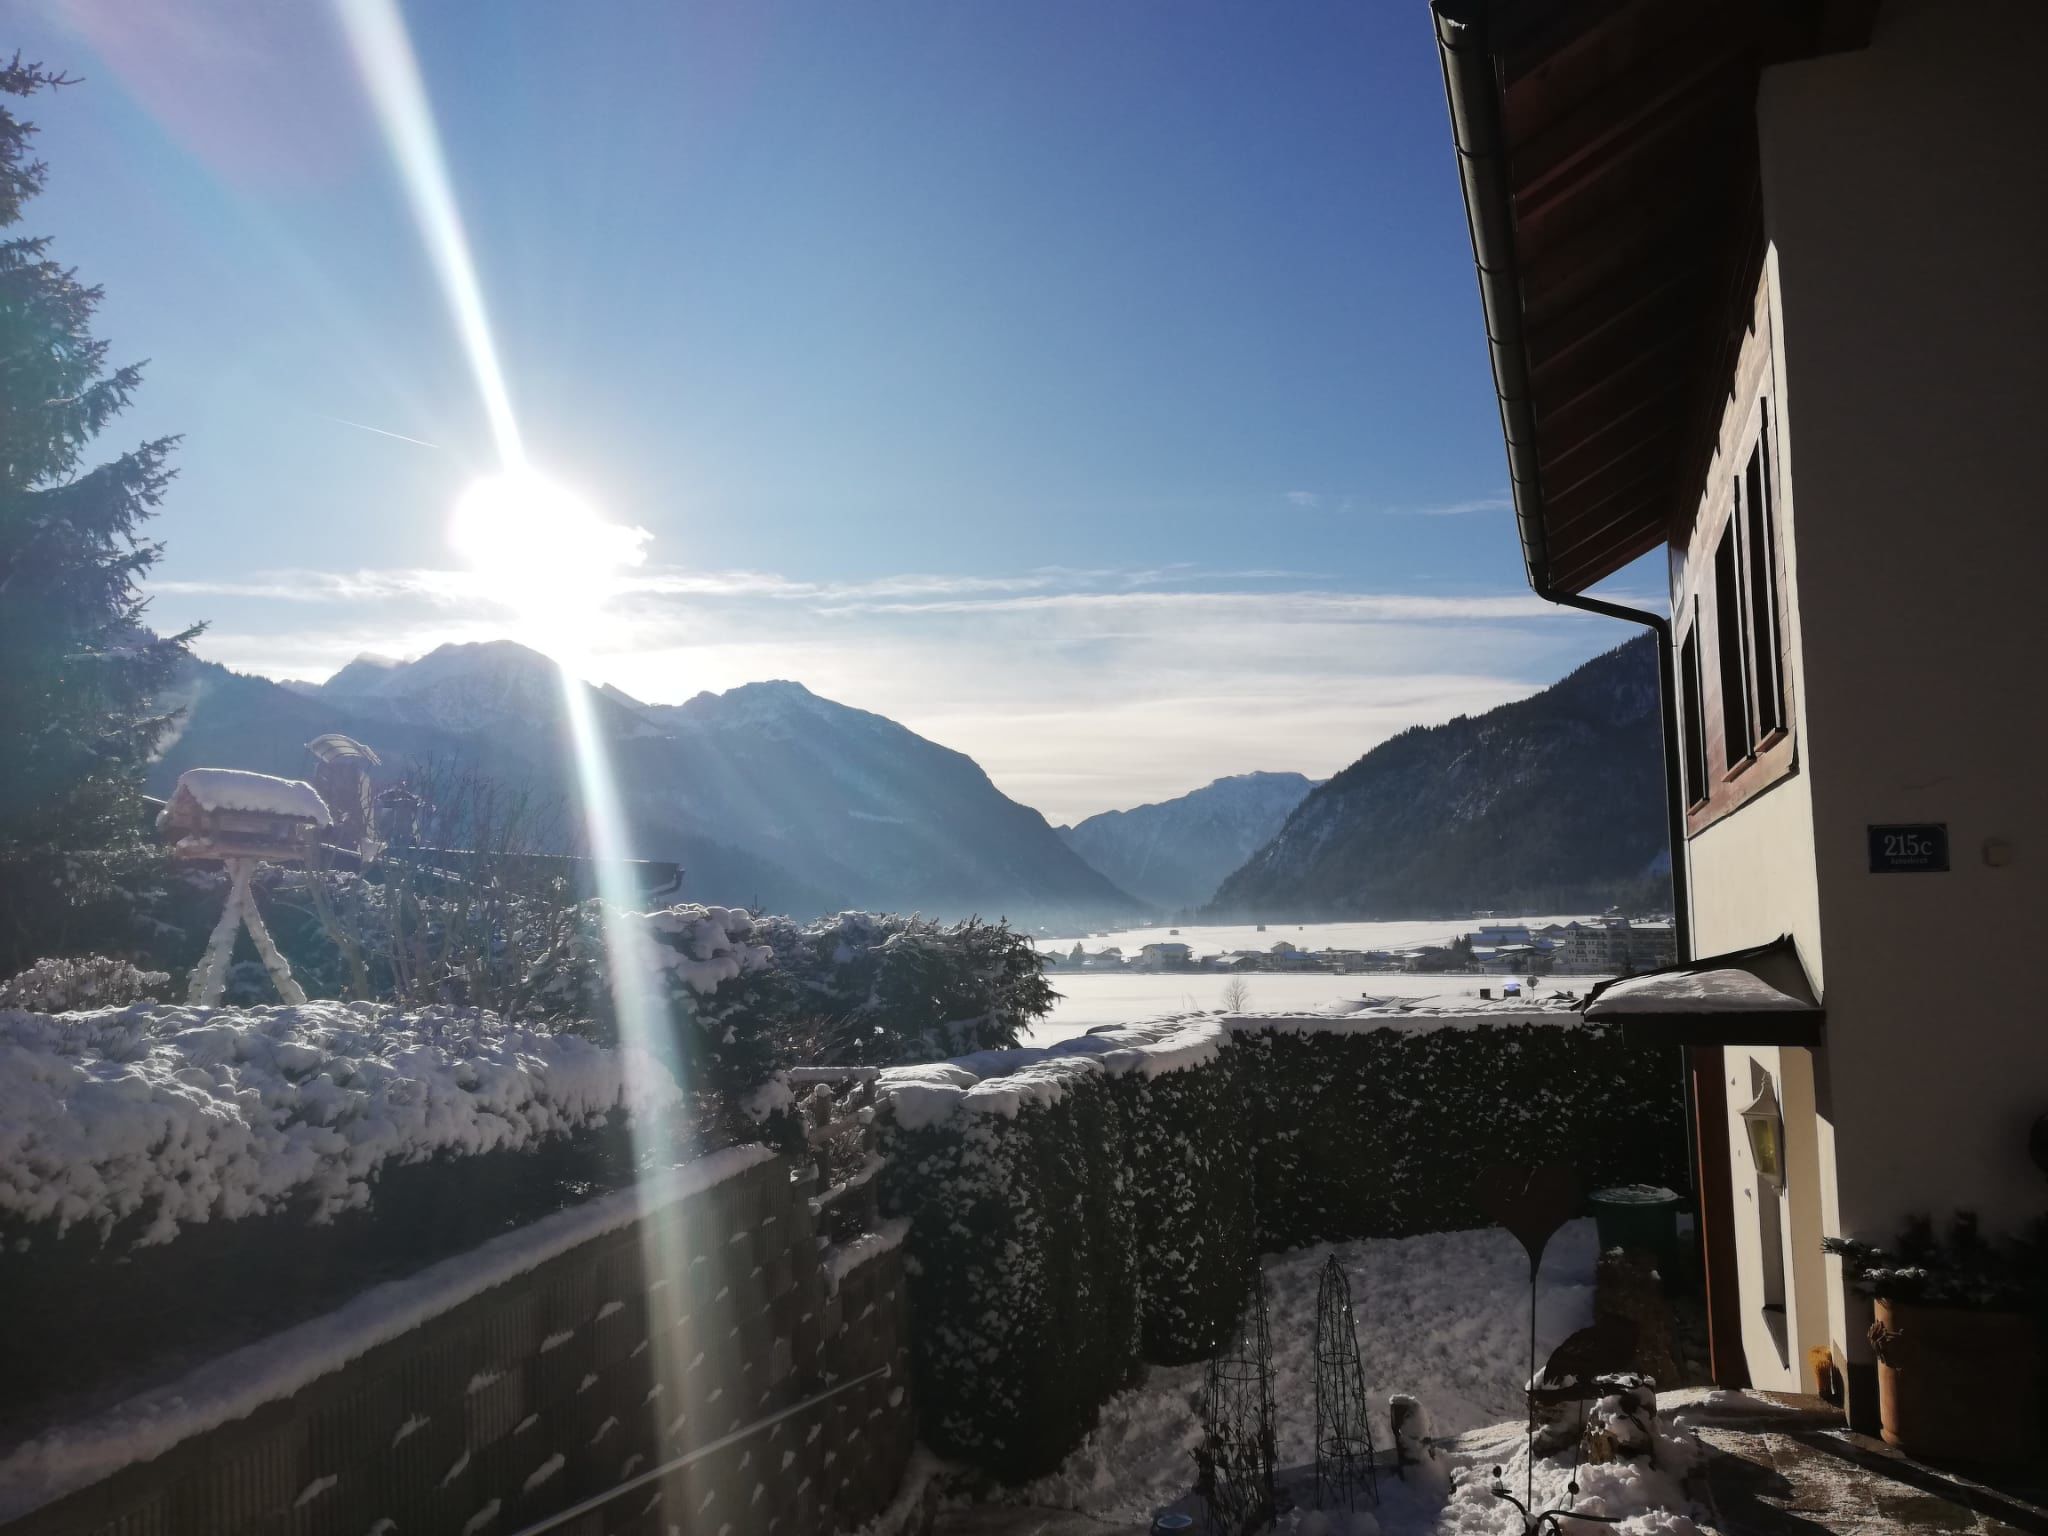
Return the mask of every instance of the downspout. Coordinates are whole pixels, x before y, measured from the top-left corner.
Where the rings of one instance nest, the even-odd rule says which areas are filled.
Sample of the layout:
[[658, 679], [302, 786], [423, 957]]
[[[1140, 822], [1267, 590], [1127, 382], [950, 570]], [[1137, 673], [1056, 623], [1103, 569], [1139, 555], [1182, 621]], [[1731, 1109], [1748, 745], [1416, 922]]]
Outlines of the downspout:
[[[1678, 959], [1693, 959], [1683, 776], [1678, 717], [1680, 694], [1670, 620], [1663, 615], [1556, 589], [1551, 583], [1546, 539], [1541, 521], [1542, 493], [1513, 235], [1512, 199], [1500, 120], [1500, 89], [1488, 32], [1491, 0], [1430, 0], [1480, 293], [1525, 568], [1536, 595], [1557, 605], [1644, 626], [1653, 632], [1658, 655], [1660, 719], [1674, 932]], [[1696, 1232], [1704, 1265], [1710, 1245], [1710, 1221], [1727, 1222], [1732, 1214], [1707, 1195], [1692, 1053], [1680, 1047], [1680, 1073], [1685, 1111], [1687, 1157]], [[1741, 1345], [1731, 1338], [1715, 1351], [1718, 1377], [1724, 1352], [1728, 1361], [1725, 1384], [1734, 1385]], [[1734, 1281], [1705, 1265], [1711, 1312], [1716, 1284]]]
[[1685, 871], [1685, 806], [1677, 715], [1679, 695], [1670, 621], [1662, 615], [1552, 588], [1541, 516], [1542, 496], [1513, 238], [1510, 192], [1499, 118], [1499, 88], [1487, 34], [1488, 0], [1432, 0], [1432, 10], [1482, 303], [1519, 532], [1529, 581], [1537, 596], [1558, 605], [1646, 626], [1656, 634], [1659, 657], [1661, 727], [1675, 936], [1680, 960], [1692, 959], [1689, 891]]

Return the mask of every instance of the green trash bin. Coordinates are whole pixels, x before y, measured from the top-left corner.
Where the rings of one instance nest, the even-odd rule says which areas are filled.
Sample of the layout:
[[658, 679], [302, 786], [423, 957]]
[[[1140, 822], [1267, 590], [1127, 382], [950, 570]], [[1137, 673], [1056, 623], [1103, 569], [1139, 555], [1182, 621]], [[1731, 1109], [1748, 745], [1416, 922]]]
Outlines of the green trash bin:
[[1589, 1195], [1587, 1205], [1595, 1220], [1602, 1252], [1617, 1248], [1652, 1253], [1668, 1286], [1675, 1279], [1679, 1250], [1678, 1216], [1687, 1203], [1682, 1195], [1661, 1186], [1638, 1184], [1607, 1188]]

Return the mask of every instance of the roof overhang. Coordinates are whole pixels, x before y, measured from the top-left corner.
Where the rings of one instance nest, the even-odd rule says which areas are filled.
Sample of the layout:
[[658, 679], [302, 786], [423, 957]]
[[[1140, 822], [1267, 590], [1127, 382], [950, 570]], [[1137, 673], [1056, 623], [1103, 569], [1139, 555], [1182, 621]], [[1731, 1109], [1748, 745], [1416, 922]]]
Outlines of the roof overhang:
[[1877, 0], [1431, 0], [1526, 565], [1531, 584], [1543, 595], [1579, 593], [1665, 541], [1688, 522], [1764, 255], [1754, 106], [1758, 76], [1765, 64], [1863, 45]]
[[1620, 1025], [1628, 1035], [1686, 1045], [1717, 1046], [1819, 1046], [1824, 1038], [1825, 1015], [1792, 939], [1787, 935], [1767, 944], [1599, 984], [1589, 995], [1582, 1014], [1588, 1022]]

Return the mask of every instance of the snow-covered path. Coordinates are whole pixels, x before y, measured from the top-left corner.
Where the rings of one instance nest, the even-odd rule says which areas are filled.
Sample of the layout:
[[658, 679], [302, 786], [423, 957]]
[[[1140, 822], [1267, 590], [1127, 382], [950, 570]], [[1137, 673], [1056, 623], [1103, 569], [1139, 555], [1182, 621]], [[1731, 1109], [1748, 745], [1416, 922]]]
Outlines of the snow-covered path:
[[[1392, 1393], [1408, 1393], [1423, 1403], [1439, 1436], [1521, 1418], [1521, 1384], [1528, 1372], [1527, 1257], [1505, 1230], [1486, 1229], [1334, 1245], [1349, 1277], [1368, 1396], [1381, 1406]], [[1098, 1428], [1058, 1471], [1020, 1491], [1029, 1503], [1141, 1518], [1182, 1495], [1191, 1486], [1203, 1366], [1152, 1368], [1145, 1381], [1106, 1405]], [[1314, 1334], [1319, 1273], [1334, 1247], [1322, 1244], [1265, 1259], [1280, 1465], [1298, 1465], [1313, 1460]], [[1591, 1321], [1596, 1240], [1590, 1220], [1567, 1225], [1551, 1240], [1538, 1282], [1538, 1348], [1543, 1353]], [[1384, 1406], [1373, 1424], [1375, 1437], [1386, 1440]]]

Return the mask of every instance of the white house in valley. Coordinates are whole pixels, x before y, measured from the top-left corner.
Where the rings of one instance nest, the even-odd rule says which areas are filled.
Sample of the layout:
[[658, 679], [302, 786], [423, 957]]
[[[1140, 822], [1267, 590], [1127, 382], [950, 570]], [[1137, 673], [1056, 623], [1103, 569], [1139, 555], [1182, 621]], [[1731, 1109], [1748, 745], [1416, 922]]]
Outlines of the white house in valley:
[[[1685, 1050], [1694, 1105], [1714, 1371], [1724, 1385], [1813, 1391], [1816, 1350], [1845, 1374], [1852, 1423], [1875, 1421], [1867, 1307], [1820, 1248], [1823, 1234], [1891, 1242], [1910, 1213], [1975, 1209], [1988, 1229], [2012, 1229], [2043, 1211], [2048, 1185], [2028, 1156], [2029, 1127], [2048, 1109], [2048, 1027], [2027, 940], [2048, 910], [2039, 652], [2048, 546], [2048, 223], [2038, 73], [2048, 53], [2048, 7], [2025, 0], [1657, 0], [1436, 0], [1433, 4], [1528, 577], [1542, 596], [1649, 624], [1662, 636], [1681, 973], [1610, 986], [1588, 1010]], [[1661, 550], [1669, 563], [1669, 620], [1585, 596], [1632, 561]], [[1742, 1116], [1782, 1117], [1775, 1167], [1760, 1166]]]

